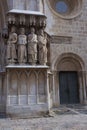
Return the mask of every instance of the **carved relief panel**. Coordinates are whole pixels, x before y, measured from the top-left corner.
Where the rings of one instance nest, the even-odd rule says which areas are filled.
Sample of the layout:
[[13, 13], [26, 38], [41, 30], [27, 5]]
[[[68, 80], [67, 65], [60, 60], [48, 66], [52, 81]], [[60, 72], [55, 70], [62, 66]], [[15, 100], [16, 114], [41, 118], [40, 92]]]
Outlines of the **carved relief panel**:
[[46, 73], [46, 71], [40, 70], [29, 70], [23, 69], [25, 70], [11, 70], [7, 73], [9, 73], [8, 82], [9, 80], [8, 85], [8, 99], [9, 105], [16, 105], [14, 104], [22, 105], [26, 105], [35, 104], [42, 103], [46, 103], [47, 95], [46, 89], [47, 89]]

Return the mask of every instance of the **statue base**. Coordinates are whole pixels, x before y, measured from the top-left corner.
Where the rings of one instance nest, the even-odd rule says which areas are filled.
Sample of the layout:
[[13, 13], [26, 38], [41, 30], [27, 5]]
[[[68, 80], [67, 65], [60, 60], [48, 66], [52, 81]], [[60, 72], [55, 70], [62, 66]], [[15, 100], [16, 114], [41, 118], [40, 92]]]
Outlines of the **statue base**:
[[8, 65], [7, 67], [6, 65], [7, 75], [7, 99], [6, 112], [8, 116], [15, 117], [21, 117], [25, 118], [30, 117], [40, 116], [47, 113], [48, 112], [50, 107], [49, 104], [49, 80], [48, 71], [49, 67], [47, 66], [36, 66], [22, 65], [24, 66], [18, 65]]

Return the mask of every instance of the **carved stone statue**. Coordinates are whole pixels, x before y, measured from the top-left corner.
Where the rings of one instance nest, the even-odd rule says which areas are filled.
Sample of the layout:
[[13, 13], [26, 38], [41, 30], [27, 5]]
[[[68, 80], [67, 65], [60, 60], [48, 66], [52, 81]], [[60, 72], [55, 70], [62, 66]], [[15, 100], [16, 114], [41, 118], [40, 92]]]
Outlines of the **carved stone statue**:
[[31, 30], [31, 34], [28, 35], [28, 62], [33, 65], [35, 65], [37, 61], [37, 35], [35, 34], [35, 30], [32, 26]]
[[38, 37], [38, 41], [39, 51], [39, 63], [42, 65], [46, 65], [47, 61], [47, 37], [44, 33], [44, 30], [42, 29], [40, 29]]
[[26, 62], [27, 53], [26, 48], [27, 40], [27, 36], [25, 34], [25, 29], [24, 28], [20, 28], [20, 33], [18, 37], [18, 60], [19, 64], [22, 64]]
[[7, 63], [10, 64], [14, 64], [17, 60], [17, 53], [16, 49], [17, 45], [17, 34], [15, 32], [15, 26], [13, 26], [12, 25], [11, 30], [9, 34], [9, 37], [7, 43]]

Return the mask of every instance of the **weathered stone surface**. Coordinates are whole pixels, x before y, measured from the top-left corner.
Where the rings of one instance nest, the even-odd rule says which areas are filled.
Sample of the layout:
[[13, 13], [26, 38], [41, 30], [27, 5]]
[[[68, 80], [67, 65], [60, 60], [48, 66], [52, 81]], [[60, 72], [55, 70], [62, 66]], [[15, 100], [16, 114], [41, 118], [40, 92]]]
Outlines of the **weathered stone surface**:
[[9, 36], [7, 43], [7, 64], [15, 64], [13, 63], [17, 62], [17, 53], [16, 49], [17, 43], [17, 36], [16, 31], [14, 25], [11, 29], [11, 33], [10, 31]]
[[87, 115], [83, 114], [73, 115], [72, 114], [66, 115], [62, 114], [64, 115], [60, 115], [53, 117], [48, 118], [44, 117], [46, 118], [29, 119], [8, 119], [0, 120], [0, 130], [74, 130], [72, 129], [79, 130], [86, 130], [87, 128]]
[[37, 42], [38, 44], [37, 35], [35, 33], [35, 29], [33, 28], [31, 28], [31, 32], [28, 36], [28, 62], [33, 65], [35, 65], [37, 61]]
[[26, 63], [27, 57], [26, 59], [27, 55], [26, 45], [27, 43], [27, 36], [25, 34], [25, 29], [24, 28], [20, 28], [20, 33], [18, 37], [18, 60], [19, 64], [23, 64]]
[[39, 53], [39, 61], [40, 65], [46, 65], [47, 61], [47, 38], [46, 34], [45, 34], [43, 29], [40, 29], [39, 32], [38, 39]]
[[[41, 1], [43, 0], [38, 1], [34, 0], [27, 1], [19, 0], [14, 2], [10, 0], [8, 0], [8, 5], [10, 5], [11, 9], [18, 9], [23, 12], [21, 13], [16, 12], [16, 14], [11, 12], [9, 12], [8, 17], [8, 24], [9, 24], [8, 28], [9, 30], [12, 25], [16, 24], [17, 27], [20, 28], [19, 25], [23, 27], [24, 26], [25, 26], [26, 34], [24, 32], [25, 37], [29, 35], [29, 31], [26, 27], [33, 27], [35, 28], [35, 32], [39, 37], [38, 31], [39, 29], [43, 29], [46, 27], [46, 35], [48, 32], [49, 37], [51, 37], [51, 40], [48, 46], [48, 37], [43, 37], [44, 45], [44, 50], [45, 50], [44, 54], [42, 49], [41, 53], [38, 47], [38, 49], [40, 53], [39, 55], [39, 60], [41, 65], [47, 64], [48, 57], [49, 55], [50, 62], [50, 66], [49, 73], [47, 70], [45, 76], [43, 73], [45, 70], [45, 68], [40, 69], [41, 73], [36, 71], [37, 66], [32, 68], [29, 68], [33, 70], [30, 75], [27, 71], [26, 66], [24, 67], [23, 68], [17, 65], [17, 66], [8, 67], [4, 77], [2, 73], [0, 84], [2, 85], [1, 91], [4, 96], [4, 101], [6, 100], [5, 104], [9, 104], [8, 111], [12, 110], [13, 111], [17, 113], [20, 109], [12, 109], [11, 105], [14, 106], [19, 104], [21, 108], [21, 114], [24, 110], [21, 105], [24, 105], [24, 107], [29, 104], [38, 102], [43, 103], [47, 100], [48, 106], [47, 110], [54, 106], [57, 107], [60, 105], [60, 92], [59, 73], [60, 71], [64, 71], [77, 72], [78, 76], [78, 85], [79, 98], [80, 102], [78, 103], [83, 103], [87, 104], [87, 50], [87, 4], [86, 0], [82, 1], [80, 0], [76, 2], [73, 0], [73, 5], [75, 5], [72, 10], [77, 11], [71, 13], [75, 16], [71, 18], [69, 18], [61, 17], [53, 12], [54, 8], [50, 8], [47, 1]], [[1, 33], [3, 32], [2, 30], [4, 26], [6, 27], [6, 17], [7, 8], [8, 8], [6, 0], [2, 1], [4, 2], [0, 1], [1, 20], [0, 25]], [[4, 65], [4, 61], [5, 57], [3, 49], [3, 48], [7, 49], [6, 48], [3, 44], [0, 47], [0, 56], [1, 58], [0, 63], [0, 67]], [[17, 51], [20, 52], [20, 49], [24, 49], [22, 51], [23, 56], [21, 61], [18, 61], [24, 63], [28, 61], [23, 61], [24, 56], [23, 51], [26, 49], [21, 48]], [[27, 12], [24, 10], [29, 10], [38, 11], [38, 16], [36, 12]], [[8, 42], [5, 35], [4, 44]], [[81, 11], [80, 14], [76, 15], [78, 9]], [[42, 61], [41, 56], [45, 54], [46, 55]], [[67, 124], [63, 124], [66, 129], [68, 126]], [[45, 15], [47, 16], [47, 28], [46, 25], [46, 19]], [[41, 14], [39, 11], [46, 13], [44, 14], [46, 15]], [[40, 109], [37, 107], [38, 110], [44, 109], [41, 106]], [[28, 15], [24, 14], [24, 11], [29, 14]], [[1, 38], [1, 43], [4, 43], [2, 41], [2, 36]], [[17, 70], [21, 68], [21, 72]], [[14, 75], [13, 69], [15, 69], [15, 73]], [[73, 126], [69, 125], [69, 129]], [[9, 69], [10, 70], [11, 68], [12, 72], [10, 73]], [[50, 128], [48, 126], [45, 130]], [[47, 94], [47, 97], [45, 97], [45, 94]], [[46, 90], [44, 88], [47, 86]], [[22, 56], [19, 54], [18, 55], [18, 56]], [[31, 107], [32, 110], [34, 110], [33, 108]], [[6, 99], [6, 95], [7, 93], [7, 97]], [[18, 31], [17, 34], [19, 34]], [[26, 71], [23, 70], [26, 69]], [[39, 95], [37, 93], [38, 91]], [[38, 88], [37, 90], [35, 89]]]

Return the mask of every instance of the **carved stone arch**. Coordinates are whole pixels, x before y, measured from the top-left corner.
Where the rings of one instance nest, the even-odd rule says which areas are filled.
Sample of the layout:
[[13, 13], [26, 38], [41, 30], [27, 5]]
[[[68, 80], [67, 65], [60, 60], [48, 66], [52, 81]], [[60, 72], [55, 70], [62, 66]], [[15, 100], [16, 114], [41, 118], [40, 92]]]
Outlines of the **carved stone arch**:
[[40, 70], [38, 72], [38, 76], [42, 73], [45, 77], [45, 72]]
[[75, 67], [76, 65], [76, 68], [82, 71], [83, 70], [85, 70], [85, 65], [83, 60], [79, 55], [72, 53], [64, 53], [60, 55], [57, 59], [54, 65], [54, 69], [57, 70], [58, 70], [59, 64], [60, 66], [62, 62], [66, 61], [71, 62], [74, 66]]
[[36, 71], [32, 70], [29, 72], [29, 78], [33, 73], [37, 79], [37, 75]]
[[28, 74], [26, 70], [21, 70], [23, 71], [19, 71], [17, 72], [20, 80], [21, 80], [21, 75], [24, 74], [25, 74], [27, 79]]
[[25, 76], [27, 79], [27, 74], [25, 70], [21, 71], [20, 75], [20, 79], [22, 75], [26, 75]]

